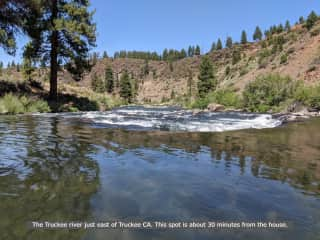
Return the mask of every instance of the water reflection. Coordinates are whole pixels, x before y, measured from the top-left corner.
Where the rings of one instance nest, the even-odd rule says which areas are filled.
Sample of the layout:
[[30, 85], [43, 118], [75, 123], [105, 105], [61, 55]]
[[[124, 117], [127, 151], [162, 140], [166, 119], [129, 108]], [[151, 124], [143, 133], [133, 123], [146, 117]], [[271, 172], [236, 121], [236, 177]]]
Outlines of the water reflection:
[[84, 233], [80, 231], [71, 234], [66, 231], [44, 231], [35, 231], [28, 228], [26, 223], [33, 220], [68, 221], [74, 221], [80, 219], [88, 219], [90, 215], [90, 198], [96, 191], [99, 185], [99, 177], [98, 164], [87, 155], [96, 151], [94, 146], [81, 141], [72, 135], [72, 130], [60, 124], [56, 118], [42, 119], [27, 117], [23, 120], [13, 117], [8, 117], [1, 121], [0, 150], [1, 155], [0, 168], [0, 209], [1, 215], [0, 219], [1, 239], [47, 239], [48, 235], [52, 239], [78, 239]]
[[[291, 124], [276, 129], [250, 130], [220, 133], [175, 133], [155, 131], [128, 131], [105, 128], [85, 122], [81, 119], [53, 117], [29, 116], [19, 117], [1, 117], [0, 124], [0, 233], [1, 239], [172, 239], [307, 239], [317, 239], [320, 228], [320, 204], [319, 200], [320, 188], [320, 121], [316, 119], [308, 122]], [[98, 221], [115, 219], [120, 220], [202, 220], [245, 221], [250, 220], [287, 221], [290, 225], [290, 229], [283, 231], [232, 231], [136, 231], [52, 231], [36, 231], [26, 228], [26, 222], [32, 220], [72, 221], [90, 219]]]
[[172, 153], [178, 149], [188, 153], [200, 153], [203, 151], [210, 151], [211, 155], [211, 161], [214, 164], [223, 160], [226, 172], [231, 166], [240, 168], [240, 174], [245, 174], [247, 170], [252, 176], [286, 182], [308, 194], [320, 194], [320, 138], [319, 129], [320, 121], [317, 119], [305, 123], [297, 123], [281, 127], [276, 129], [254, 130], [250, 130], [220, 133], [171, 133], [156, 131], [158, 132], [134, 132], [118, 130], [119, 131], [104, 131], [100, 129], [92, 129], [92, 133], [100, 145], [104, 146], [105, 148], [121, 154], [125, 152], [129, 149], [153, 149], [158, 151]]

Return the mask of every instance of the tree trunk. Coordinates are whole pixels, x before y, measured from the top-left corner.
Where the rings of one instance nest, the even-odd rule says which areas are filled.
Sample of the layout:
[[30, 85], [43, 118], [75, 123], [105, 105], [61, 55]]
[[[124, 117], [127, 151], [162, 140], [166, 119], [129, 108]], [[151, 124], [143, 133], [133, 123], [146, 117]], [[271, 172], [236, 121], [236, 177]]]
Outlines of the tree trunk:
[[51, 22], [53, 30], [52, 32], [51, 39], [50, 63], [50, 89], [49, 98], [56, 101], [57, 99], [57, 83], [58, 63], [58, 31], [55, 30], [54, 21], [57, 17], [58, 11], [57, 4], [57, 0], [53, 0], [52, 3], [52, 9]]

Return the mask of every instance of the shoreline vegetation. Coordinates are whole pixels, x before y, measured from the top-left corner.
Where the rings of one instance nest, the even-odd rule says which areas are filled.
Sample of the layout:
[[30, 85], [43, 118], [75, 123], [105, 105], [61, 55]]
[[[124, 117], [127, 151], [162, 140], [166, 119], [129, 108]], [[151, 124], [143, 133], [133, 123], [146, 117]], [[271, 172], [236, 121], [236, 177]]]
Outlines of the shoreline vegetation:
[[200, 97], [193, 100], [189, 98], [174, 98], [169, 101], [165, 101], [160, 103], [141, 103], [133, 101], [129, 103], [125, 101], [118, 96], [106, 93], [98, 93], [90, 89], [64, 84], [60, 90], [59, 101], [50, 101], [48, 94], [48, 85], [35, 81], [25, 81], [16, 83], [0, 81], [1, 92], [7, 92], [0, 97], [0, 114], [8, 114], [60, 112], [99, 111], [109, 110], [115, 107], [127, 105], [134, 105], [155, 106], [159, 105], [174, 106], [178, 106], [187, 109], [192, 109], [195, 114], [202, 111], [231, 111], [259, 113], [270, 113], [279, 116], [287, 115], [286, 119], [304, 118], [310, 116], [320, 116], [320, 84], [315, 86], [307, 86], [301, 81], [292, 80], [290, 77], [283, 77], [278, 74], [267, 74], [269, 75], [259, 76], [256, 80], [249, 82], [241, 94], [230, 88], [220, 89], [206, 93], [201, 99]]

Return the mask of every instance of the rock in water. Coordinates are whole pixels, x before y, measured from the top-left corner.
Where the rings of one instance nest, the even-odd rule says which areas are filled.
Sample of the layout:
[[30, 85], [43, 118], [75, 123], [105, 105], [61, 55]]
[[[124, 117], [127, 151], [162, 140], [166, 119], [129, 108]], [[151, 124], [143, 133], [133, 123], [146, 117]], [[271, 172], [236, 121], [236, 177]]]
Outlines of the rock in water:
[[223, 105], [214, 103], [210, 103], [207, 107], [208, 110], [211, 111], [215, 112], [216, 111], [221, 111], [225, 109]]

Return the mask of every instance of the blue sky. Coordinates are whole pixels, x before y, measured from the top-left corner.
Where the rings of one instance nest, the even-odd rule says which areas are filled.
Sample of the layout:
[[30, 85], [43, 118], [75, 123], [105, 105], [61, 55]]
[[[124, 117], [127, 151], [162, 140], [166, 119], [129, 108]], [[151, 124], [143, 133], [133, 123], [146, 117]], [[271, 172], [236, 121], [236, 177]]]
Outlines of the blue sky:
[[[284, 23], [287, 19], [293, 24], [301, 16], [305, 17], [313, 10], [320, 14], [320, 4], [319, 0], [222, 0], [219, 1], [215, 0], [91, 0], [92, 8], [97, 10], [94, 18], [97, 25], [97, 47], [94, 51], [103, 52], [105, 49], [109, 55], [113, 55], [114, 51], [123, 50], [143, 50], [158, 51], [160, 54], [164, 48], [172, 48], [177, 49], [186, 48], [190, 45], [194, 45], [199, 44], [203, 52], [208, 51], [213, 41], [220, 37], [224, 42], [227, 36], [231, 36], [236, 41], [240, 40], [241, 31], [246, 30], [250, 41], [256, 24], [263, 30], [274, 24]], [[6, 62], [14, 60], [17, 62], [21, 59], [21, 50], [18, 51], [16, 57], [10, 57], [0, 50], [0, 61]], [[23, 47], [25, 40], [21, 35], [18, 39], [19, 50]]]

